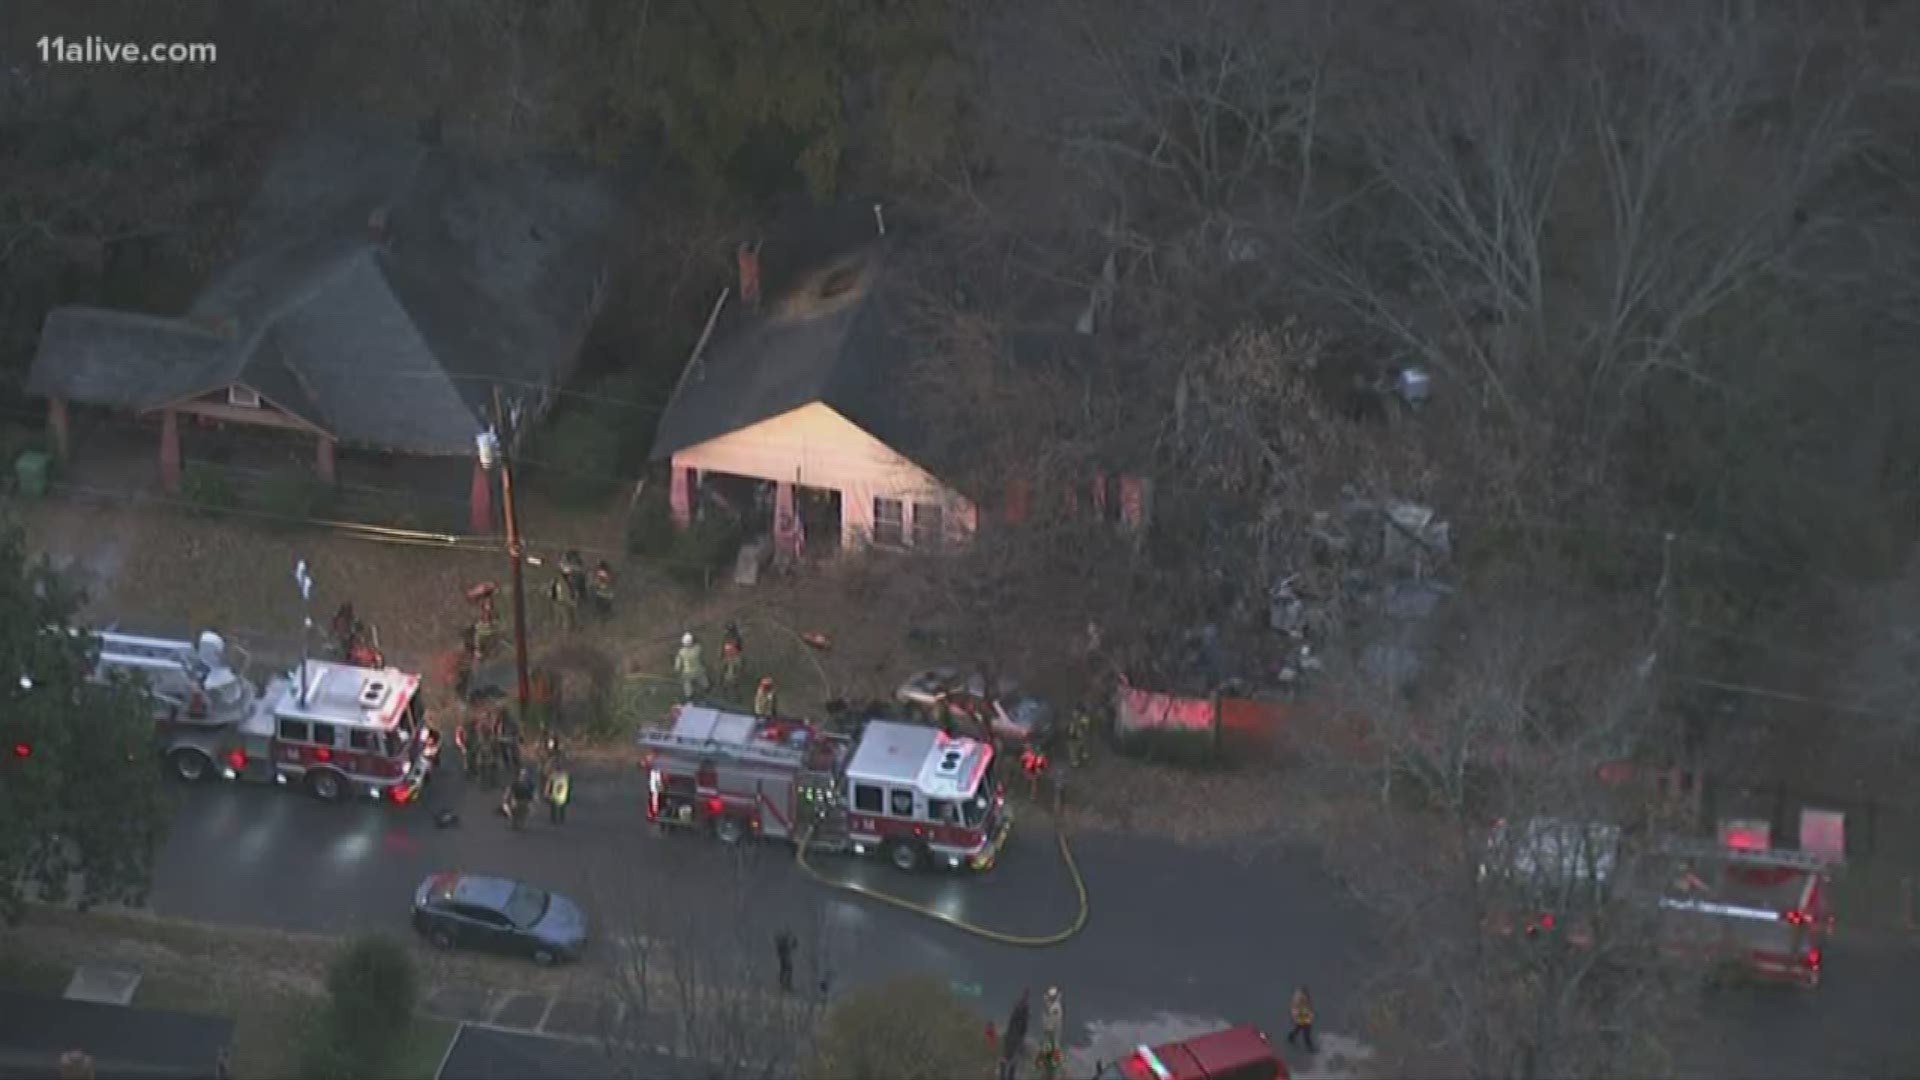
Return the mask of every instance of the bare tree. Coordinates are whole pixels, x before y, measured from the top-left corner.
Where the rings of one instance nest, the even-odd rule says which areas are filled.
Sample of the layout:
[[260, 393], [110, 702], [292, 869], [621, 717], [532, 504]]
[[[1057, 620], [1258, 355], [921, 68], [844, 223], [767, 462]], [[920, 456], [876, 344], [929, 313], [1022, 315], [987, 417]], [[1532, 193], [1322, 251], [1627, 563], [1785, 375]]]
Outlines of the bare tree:
[[[605, 1039], [612, 1060], [637, 1077], [664, 1050], [715, 1078], [763, 1080], [794, 1075], [806, 1060], [832, 987], [836, 947], [822, 905], [816, 896], [789, 903], [767, 892], [760, 850], [714, 850], [726, 866], [701, 866], [695, 872], [714, 875], [713, 887], [697, 890], [702, 902], [689, 904], [684, 891], [664, 894], [638, 873], [608, 872], [596, 889], [614, 932], [615, 955], [610, 990], [619, 1007]], [[775, 939], [789, 933], [795, 941], [795, 980], [791, 991], [781, 988]]]
[[1394, 1004], [1400, 1045], [1415, 1067], [1458, 1068], [1480, 1078], [1667, 1074], [1699, 975], [1665, 953], [1656, 900], [1667, 871], [1654, 840], [1673, 826], [1661, 804], [1600, 782], [1599, 766], [1658, 744], [1649, 686], [1630, 649], [1609, 648], [1601, 629], [1615, 613], [1571, 612], [1540, 595], [1538, 582], [1485, 603], [1468, 619], [1472, 637], [1447, 651], [1446, 664], [1410, 695], [1355, 666], [1336, 672], [1339, 708], [1359, 728], [1359, 757], [1352, 741], [1328, 741], [1319, 774], [1373, 800], [1343, 798], [1353, 815], [1328, 848], [1355, 892], [1390, 928], [1385, 999]]

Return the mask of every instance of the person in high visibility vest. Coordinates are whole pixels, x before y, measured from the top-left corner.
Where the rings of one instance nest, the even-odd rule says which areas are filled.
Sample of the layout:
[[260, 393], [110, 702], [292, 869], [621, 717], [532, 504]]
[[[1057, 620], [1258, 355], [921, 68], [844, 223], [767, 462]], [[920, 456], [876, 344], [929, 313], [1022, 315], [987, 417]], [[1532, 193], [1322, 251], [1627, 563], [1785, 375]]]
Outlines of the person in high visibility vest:
[[691, 631], [682, 634], [681, 646], [674, 658], [674, 670], [681, 683], [684, 701], [690, 701], [707, 690], [708, 682], [703, 650]]
[[1317, 1053], [1313, 1039], [1313, 1029], [1315, 1014], [1310, 993], [1307, 987], [1303, 985], [1296, 988], [1291, 998], [1290, 1009], [1292, 1025], [1286, 1040], [1291, 1045], [1296, 1045], [1296, 1038], [1309, 1054]]
[[1045, 753], [1028, 744], [1021, 752], [1021, 763], [1023, 771], [1029, 780], [1030, 796], [1037, 799], [1037, 791], [1038, 783], [1048, 767], [1048, 761]]
[[547, 780], [545, 796], [549, 806], [550, 822], [555, 825], [561, 825], [565, 823], [567, 805], [570, 798], [570, 776], [564, 765], [557, 765], [551, 771]]
[[721, 646], [722, 654], [722, 672], [723, 686], [730, 694], [737, 686], [743, 661], [744, 642], [736, 622], [727, 622]]
[[774, 716], [777, 710], [777, 693], [772, 676], [763, 676], [760, 680], [756, 691], [754, 703], [754, 713], [757, 717], [770, 718]]

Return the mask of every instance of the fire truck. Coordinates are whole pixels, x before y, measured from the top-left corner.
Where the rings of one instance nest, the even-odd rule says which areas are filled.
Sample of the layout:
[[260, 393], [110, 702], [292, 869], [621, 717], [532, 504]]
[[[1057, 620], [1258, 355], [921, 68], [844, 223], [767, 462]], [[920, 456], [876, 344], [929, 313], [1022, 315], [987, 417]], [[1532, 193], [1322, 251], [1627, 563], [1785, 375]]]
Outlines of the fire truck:
[[228, 646], [218, 634], [205, 631], [194, 642], [103, 631], [92, 634], [98, 651], [92, 678], [103, 680], [119, 673], [137, 676], [152, 705], [156, 748], [172, 773], [187, 783], [219, 778], [301, 787], [323, 801], [337, 801], [354, 795], [396, 803], [411, 802], [430, 773], [434, 758], [419, 693], [420, 676], [389, 667], [376, 669], [313, 659], [257, 689], [242, 668], [230, 665]]
[[[1830, 904], [1830, 867], [1824, 859], [1806, 852], [1669, 839], [1652, 841], [1650, 853], [1660, 871], [1654, 888], [1639, 897], [1656, 915], [1663, 947], [1760, 977], [1814, 987], [1821, 981], [1822, 943], [1832, 932], [1835, 920]], [[1483, 880], [1497, 875], [1514, 883], [1532, 883], [1566, 900], [1589, 888], [1596, 894], [1575, 903], [1598, 902], [1598, 892], [1609, 887], [1622, 852], [1623, 830], [1608, 824], [1536, 818], [1512, 827], [1499, 822], [1489, 839], [1489, 860], [1480, 867]], [[1523, 920], [1508, 911], [1495, 912], [1488, 928], [1506, 935], [1521, 929], [1529, 938], [1555, 933], [1579, 947], [1591, 944], [1590, 928], [1578, 913], [1529, 908]]]
[[1679, 871], [1672, 889], [1660, 901], [1664, 935], [1674, 947], [1697, 952], [1713, 960], [1742, 968], [1762, 978], [1784, 980], [1812, 988], [1820, 984], [1823, 942], [1833, 931], [1835, 921], [1830, 902], [1831, 874], [1826, 860], [1806, 852], [1775, 849], [1752, 850], [1713, 844], [1672, 844], [1665, 849], [1678, 860]]
[[663, 827], [703, 827], [729, 845], [754, 836], [803, 841], [831, 850], [884, 857], [905, 872], [932, 866], [983, 871], [992, 866], [1011, 827], [1011, 815], [994, 776], [995, 751], [990, 744], [920, 725], [879, 719], [868, 720], [855, 737], [832, 733], [804, 720], [754, 717], [702, 705], [683, 705], [673, 710], [668, 728], [645, 731], [639, 737], [648, 783], [647, 817]]

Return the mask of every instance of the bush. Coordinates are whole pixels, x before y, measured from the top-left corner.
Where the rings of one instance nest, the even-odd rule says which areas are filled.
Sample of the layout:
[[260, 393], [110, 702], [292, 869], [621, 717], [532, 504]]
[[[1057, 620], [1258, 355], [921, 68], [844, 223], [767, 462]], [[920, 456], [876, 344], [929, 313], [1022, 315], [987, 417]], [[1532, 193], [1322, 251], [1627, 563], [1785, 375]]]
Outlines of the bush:
[[669, 493], [665, 484], [650, 484], [635, 505], [628, 519], [626, 542], [629, 553], [649, 559], [663, 560], [671, 557], [678, 535], [672, 524]]
[[322, 1030], [313, 1033], [302, 1049], [303, 1073], [311, 1080], [328, 1080], [336, 1076], [380, 1076], [402, 1043], [411, 1025], [417, 992], [417, 980], [406, 944], [386, 936], [376, 935], [353, 939], [334, 960], [328, 978], [329, 1001]]
[[824, 1017], [816, 1042], [816, 1056], [807, 1074], [815, 1080], [864, 1080], [882, 1077], [904, 1080], [935, 1080], [992, 1075], [993, 1056], [985, 1040], [986, 1020], [937, 976], [919, 975], [896, 978], [846, 995]]
[[544, 487], [560, 502], [576, 506], [596, 506], [604, 502], [618, 487], [621, 448], [619, 430], [591, 413], [575, 411], [562, 414], [540, 434], [532, 457], [546, 464], [535, 466], [542, 478]]
[[275, 470], [262, 481], [259, 491], [260, 510], [274, 517], [302, 521], [318, 516], [323, 510], [331, 493], [330, 488], [315, 474], [304, 469], [290, 467]]
[[180, 497], [197, 512], [206, 513], [230, 510], [236, 507], [239, 501], [235, 487], [225, 470], [214, 464], [202, 462], [190, 462], [182, 469]]
[[667, 568], [670, 577], [687, 586], [705, 586], [713, 575], [729, 567], [735, 557], [744, 538], [744, 530], [740, 523], [719, 514], [710, 513], [684, 530], [676, 533]]

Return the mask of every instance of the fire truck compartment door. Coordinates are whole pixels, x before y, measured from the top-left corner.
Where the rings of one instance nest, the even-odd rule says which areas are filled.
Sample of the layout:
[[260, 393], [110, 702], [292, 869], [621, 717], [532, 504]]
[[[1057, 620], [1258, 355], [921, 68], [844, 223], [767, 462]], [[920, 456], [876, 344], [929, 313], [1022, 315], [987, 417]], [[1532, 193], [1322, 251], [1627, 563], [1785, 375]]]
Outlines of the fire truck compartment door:
[[781, 838], [790, 836], [793, 831], [793, 782], [786, 780], [763, 780], [756, 780], [756, 813], [760, 820], [762, 834], [770, 837]]

